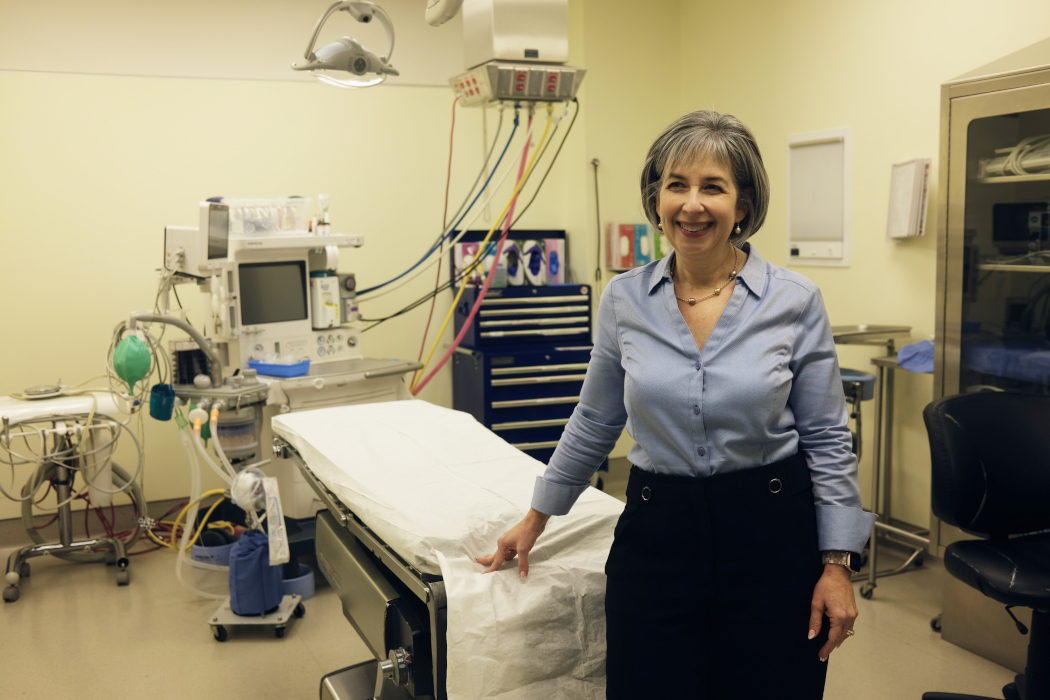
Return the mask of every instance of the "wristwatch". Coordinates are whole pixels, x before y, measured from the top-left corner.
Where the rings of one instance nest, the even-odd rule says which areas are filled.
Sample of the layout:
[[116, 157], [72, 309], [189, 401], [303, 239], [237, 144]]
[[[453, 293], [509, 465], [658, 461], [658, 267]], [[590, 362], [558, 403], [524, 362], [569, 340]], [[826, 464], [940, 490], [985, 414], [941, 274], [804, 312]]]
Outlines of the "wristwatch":
[[856, 573], [861, 569], [860, 556], [851, 552], [830, 550], [822, 552], [822, 564], [838, 564], [847, 567], [851, 572]]

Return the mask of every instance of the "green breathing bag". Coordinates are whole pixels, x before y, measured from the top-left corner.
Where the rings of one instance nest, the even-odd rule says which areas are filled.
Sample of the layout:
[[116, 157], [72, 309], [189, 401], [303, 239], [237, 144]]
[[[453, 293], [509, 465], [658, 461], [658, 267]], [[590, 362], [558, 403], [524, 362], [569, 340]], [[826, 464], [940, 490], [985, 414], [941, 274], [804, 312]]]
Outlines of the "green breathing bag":
[[118, 343], [113, 356], [113, 366], [117, 375], [128, 384], [130, 394], [134, 394], [134, 385], [149, 374], [151, 365], [151, 355], [148, 347], [137, 336], [131, 335], [124, 338]]

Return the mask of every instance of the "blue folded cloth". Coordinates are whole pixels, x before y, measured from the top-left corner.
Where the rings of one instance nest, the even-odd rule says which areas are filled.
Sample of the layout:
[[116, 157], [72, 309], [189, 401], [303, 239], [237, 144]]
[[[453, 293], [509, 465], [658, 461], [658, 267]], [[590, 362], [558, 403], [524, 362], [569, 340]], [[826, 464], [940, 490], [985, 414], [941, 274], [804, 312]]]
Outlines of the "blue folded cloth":
[[898, 363], [901, 368], [917, 373], [932, 373], [934, 369], [934, 345], [932, 341], [926, 340], [900, 348], [897, 355]]
[[284, 589], [280, 566], [270, 566], [268, 537], [266, 533], [258, 530], [248, 530], [233, 546], [229, 554], [229, 562], [230, 606], [235, 614], [248, 616], [265, 614], [279, 606], [284, 594]]

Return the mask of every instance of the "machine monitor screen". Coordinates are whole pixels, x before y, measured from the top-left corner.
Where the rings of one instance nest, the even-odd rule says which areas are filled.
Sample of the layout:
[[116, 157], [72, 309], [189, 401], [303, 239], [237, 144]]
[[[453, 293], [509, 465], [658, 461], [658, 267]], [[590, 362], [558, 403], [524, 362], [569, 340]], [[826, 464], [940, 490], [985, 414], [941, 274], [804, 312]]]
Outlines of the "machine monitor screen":
[[208, 211], [208, 260], [227, 258], [228, 253], [229, 227], [229, 208], [224, 205], [211, 205]]
[[240, 264], [239, 270], [242, 325], [250, 325], [308, 320], [306, 261], [280, 262]]

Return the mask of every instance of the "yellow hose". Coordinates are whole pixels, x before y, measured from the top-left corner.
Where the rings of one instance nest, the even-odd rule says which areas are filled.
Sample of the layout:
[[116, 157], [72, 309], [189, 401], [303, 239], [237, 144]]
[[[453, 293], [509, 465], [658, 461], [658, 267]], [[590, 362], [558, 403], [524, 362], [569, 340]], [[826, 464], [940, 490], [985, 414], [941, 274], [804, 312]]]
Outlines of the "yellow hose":
[[[478, 250], [483, 251], [510, 208], [523, 187], [537, 159], [548, 136], [552, 120], [553, 104], [547, 104], [547, 122], [543, 133], [526, 167], [512, 194], [490, 230], [479, 246]], [[414, 391], [425, 374], [426, 368], [438, 347], [462, 295], [469, 284], [469, 279], [465, 278], [455, 297], [440, 329], [435, 337], [435, 340], [424, 361], [424, 366], [418, 372], [410, 388]], [[493, 265], [497, 265], [499, 261], [494, 261]]]
[[210, 508], [206, 513], [196, 533], [187, 546], [194, 544], [200, 536], [207, 522], [208, 518], [215, 509], [224, 499], [225, 490], [221, 489], [213, 489], [203, 494], [199, 497], [188, 503], [179, 513], [172, 525], [172, 542], [168, 543], [161, 540], [152, 533], [152, 531], [147, 531], [147, 536], [156, 543], [172, 549], [178, 550], [178, 546], [174, 544], [177, 537], [178, 530], [183, 519], [193, 505], [208, 497], [219, 495], [220, 497]]

